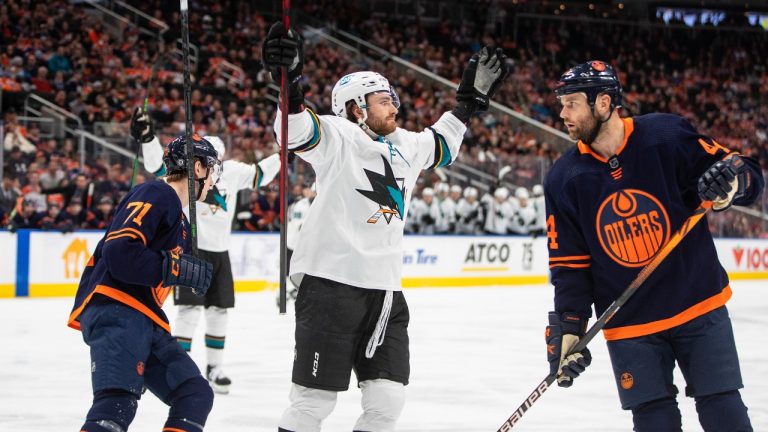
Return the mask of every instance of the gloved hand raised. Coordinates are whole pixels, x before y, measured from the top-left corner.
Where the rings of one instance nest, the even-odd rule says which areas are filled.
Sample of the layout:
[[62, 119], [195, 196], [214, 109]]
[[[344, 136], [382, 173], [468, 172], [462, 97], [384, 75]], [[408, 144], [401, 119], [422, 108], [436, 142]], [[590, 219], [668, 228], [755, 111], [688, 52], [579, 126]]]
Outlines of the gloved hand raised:
[[287, 32], [282, 22], [277, 22], [271, 26], [262, 48], [262, 55], [264, 66], [270, 73], [274, 81], [279, 84], [281, 80], [281, 68], [287, 68], [287, 76], [289, 113], [294, 114], [304, 110], [304, 92], [300, 82], [304, 62], [303, 55], [303, 43], [300, 34], [291, 28]]
[[155, 135], [152, 122], [149, 113], [141, 107], [137, 107], [134, 112], [131, 120], [130, 129], [131, 136], [141, 144], [148, 143], [153, 140]]
[[288, 81], [292, 82], [302, 74], [303, 68], [303, 42], [301, 37], [294, 29], [286, 30], [282, 22], [276, 22], [271, 27], [263, 43], [262, 57], [264, 65], [270, 72], [274, 81], [279, 83], [281, 78], [281, 72], [280, 68], [286, 67], [288, 71]]
[[723, 211], [729, 208], [734, 199], [741, 197], [749, 185], [751, 178], [748, 170], [743, 160], [738, 156], [734, 154], [722, 160], [718, 161], [709, 168], [698, 180], [698, 192], [701, 199], [706, 200], [713, 201], [713, 211]]
[[573, 384], [573, 380], [581, 374], [591, 363], [591, 352], [587, 349], [567, 355], [585, 333], [587, 320], [572, 313], [565, 313], [549, 312], [549, 324], [546, 328], [545, 335], [547, 347], [547, 358], [550, 365], [550, 374], [555, 375], [559, 386], [564, 387], [569, 387]]
[[457, 101], [462, 102], [468, 102], [476, 104], [476, 109], [482, 111], [487, 110], [490, 103], [490, 99], [495, 93], [509, 74], [509, 69], [506, 63], [507, 58], [501, 49], [490, 50], [485, 46], [480, 52], [473, 55], [463, 73], [461, 82], [457, 90]]
[[179, 254], [169, 251], [162, 251], [163, 259], [163, 286], [177, 286], [191, 288], [196, 295], [201, 296], [207, 292], [212, 280], [213, 267], [211, 263], [191, 255], [185, 254]]

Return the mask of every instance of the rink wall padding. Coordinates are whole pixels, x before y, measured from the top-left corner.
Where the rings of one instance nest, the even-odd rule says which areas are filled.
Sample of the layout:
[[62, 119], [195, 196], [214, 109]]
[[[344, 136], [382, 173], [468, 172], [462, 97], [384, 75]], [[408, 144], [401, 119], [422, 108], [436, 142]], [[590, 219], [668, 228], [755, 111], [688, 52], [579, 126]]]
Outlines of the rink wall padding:
[[[502, 236], [436, 236], [405, 236], [404, 246], [402, 283], [404, 288], [497, 286], [510, 287], [525, 285], [540, 285], [544, 288], [548, 283], [548, 257], [545, 238]], [[34, 230], [21, 230], [15, 233], [0, 230], [0, 298], [25, 297], [65, 297], [74, 295], [82, 270], [103, 234], [99, 231], [78, 231], [66, 234]], [[273, 233], [235, 233], [232, 237], [230, 255], [237, 293], [277, 289], [279, 265], [278, 259], [279, 236]], [[768, 239], [717, 239], [716, 243], [720, 260], [732, 280], [749, 279], [768, 279]]]

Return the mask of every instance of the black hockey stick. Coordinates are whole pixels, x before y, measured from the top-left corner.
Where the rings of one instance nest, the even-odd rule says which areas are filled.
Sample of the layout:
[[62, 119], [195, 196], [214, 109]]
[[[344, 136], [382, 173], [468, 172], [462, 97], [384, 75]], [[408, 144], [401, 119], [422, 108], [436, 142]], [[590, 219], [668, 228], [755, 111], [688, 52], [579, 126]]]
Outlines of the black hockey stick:
[[[680, 229], [674, 233], [670, 239], [659, 251], [650, 262], [642, 269], [631, 283], [619, 297], [613, 302], [609, 306], [579, 341], [565, 356], [582, 351], [587, 345], [647, 279], [712, 207], [712, 201], [704, 201], [682, 225]], [[514, 412], [496, 432], [508, 432], [556, 380], [556, 375], [550, 374], [543, 380]]]
[[191, 253], [197, 257], [198, 252], [197, 235], [196, 214], [196, 201], [197, 195], [195, 185], [195, 169], [194, 144], [192, 140], [193, 131], [191, 105], [191, 85], [190, 70], [189, 47], [189, 21], [188, 0], [180, 0], [180, 6], [182, 26], [183, 72], [184, 80], [185, 133], [187, 161], [187, 173], [189, 200], [190, 243], [191, 247]]
[[[281, 124], [280, 169], [279, 185], [280, 195], [279, 217], [280, 225], [280, 246], [279, 250], [280, 256], [279, 303], [279, 314], [285, 314], [287, 309], [287, 244], [287, 211], [286, 213], [288, 195], [287, 176], [288, 154], [288, 113], [289, 109], [288, 100], [288, 79], [287, 81], [288, 68], [283, 67], [281, 76], [280, 93]], [[290, 0], [282, 0], [283, 25], [288, 32], [290, 28]]]

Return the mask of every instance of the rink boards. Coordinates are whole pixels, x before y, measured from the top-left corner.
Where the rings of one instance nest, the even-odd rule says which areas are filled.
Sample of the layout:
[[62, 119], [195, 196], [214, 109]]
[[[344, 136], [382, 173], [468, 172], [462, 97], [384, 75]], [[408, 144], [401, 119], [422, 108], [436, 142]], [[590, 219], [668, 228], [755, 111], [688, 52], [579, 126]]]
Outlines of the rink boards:
[[[545, 238], [499, 236], [406, 236], [404, 241], [403, 272], [403, 287], [447, 287], [545, 285], [548, 281], [548, 259]], [[81, 231], [65, 234], [54, 232], [22, 230], [14, 234], [0, 230], [0, 298], [17, 297], [54, 297], [74, 295], [81, 272], [103, 234], [99, 231]], [[230, 254], [237, 293], [277, 288], [279, 268], [279, 235], [270, 233], [235, 233], [232, 237]], [[732, 279], [768, 279], [768, 239], [717, 239], [716, 244], [720, 260]]]

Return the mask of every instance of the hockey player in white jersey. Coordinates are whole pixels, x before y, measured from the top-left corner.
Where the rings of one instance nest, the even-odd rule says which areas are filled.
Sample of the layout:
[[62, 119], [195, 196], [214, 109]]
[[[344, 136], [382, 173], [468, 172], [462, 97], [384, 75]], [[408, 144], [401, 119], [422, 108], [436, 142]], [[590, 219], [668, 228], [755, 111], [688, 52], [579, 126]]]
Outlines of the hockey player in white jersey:
[[425, 187], [421, 192], [421, 199], [416, 198], [412, 201], [411, 206], [408, 212], [409, 216], [406, 220], [410, 221], [412, 220], [416, 228], [416, 232], [420, 234], [435, 234], [438, 226], [442, 223], [443, 216], [440, 209], [438, 202], [435, 198], [433, 188]]
[[547, 220], [545, 205], [544, 190], [542, 184], [537, 184], [532, 187], [531, 196], [531, 200], [535, 215], [535, 221], [531, 230], [530, 233], [535, 236], [542, 235], [546, 232], [546, 218]]
[[453, 211], [455, 210], [449, 200], [450, 200], [449, 195], [450, 187], [446, 182], [441, 182], [436, 185], [435, 189], [436, 195], [435, 199], [440, 215], [435, 224], [435, 233], [440, 234], [446, 234], [451, 231], [451, 227], [455, 222], [455, 215]]
[[494, 191], [493, 196], [486, 199], [487, 214], [485, 219], [484, 230], [486, 234], [497, 235], [507, 235], [510, 231], [510, 224], [514, 211], [508, 200], [509, 196], [509, 190], [504, 187], [499, 187]]
[[[307, 184], [302, 187], [302, 197], [290, 205], [288, 209], [287, 236], [286, 240], [287, 244], [288, 264], [287, 270], [290, 275], [290, 260], [298, 242], [298, 238], [301, 228], [309, 213], [312, 201], [314, 200], [316, 193], [314, 184], [311, 185]], [[297, 286], [292, 283], [289, 278], [288, 282], [289, 286], [288, 294], [288, 298], [295, 300], [297, 293]]]
[[447, 228], [445, 231], [441, 231], [441, 233], [456, 233], [457, 215], [456, 213], [458, 201], [461, 197], [462, 190], [460, 186], [456, 185], [452, 185], [449, 189], [449, 193], [441, 200], [440, 205], [441, 214], [444, 219], [444, 223]]
[[[304, 106], [300, 78], [303, 66], [302, 49], [299, 37], [276, 22], [265, 39], [263, 59], [273, 78], [280, 78], [280, 66], [287, 69], [289, 111], [288, 148], [312, 165], [316, 173], [319, 193], [305, 222], [291, 262], [291, 278], [300, 282], [295, 308], [295, 346], [290, 403], [279, 422], [279, 431], [319, 431], [322, 422], [334, 408], [338, 392], [348, 390], [351, 370], [355, 372], [362, 395], [363, 412], [352, 430], [382, 432], [393, 431], [405, 402], [404, 387], [409, 381], [408, 309], [401, 286], [404, 222], [408, 215], [411, 194], [421, 171], [446, 166], [456, 159], [468, 120], [477, 109], [487, 109], [490, 97], [500, 85], [507, 73], [502, 51], [485, 49], [473, 56], [459, 86], [456, 107], [422, 132], [411, 132], [397, 127], [398, 98], [387, 79], [375, 72], [357, 72], [341, 77], [332, 90], [332, 108], [335, 116], [319, 116]], [[280, 112], [274, 130], [280, 130]]]
[[536, 215], [527, 189], [523, 187], [519, 187], [515, 189], [515, 195], [509, 199], [510, 205], [513, 211], [509, 226], [509, 230], [512, 234], [521, 235], [528, 235], [535, 222]]
[[457, 206], [457, 234], [470, 234], [472, 235], [481, 234], [482, 230], [483, 216], [482, 206], [478, 200], [478, 192], [476, 188], [472, 187], [468, 187], [464, 189], [463, 197], [459, 202]]
[[[192, 339], [201, 314], [204, 309], [206, 322], [205, 339], [207, 364], [206, 375], [215, 393], [227, 394], [232, 381], [223, 371], [222, 367], [227, 328], [227, 309], [235, 307], [234, 285], [229, 254], [230, 240], [235, 209], [237, 191], [244, 189], [256, 189], [271, 182], [279, 171], [280, 165], [279, 154], [275, 154], [254, 165], [231, 160], [223, 161], [221, 178], [210, 190], [205, 200], [196, 206], [198, 230], [199, 256], [213, 264], [213, 281], [205, 296], [199, 297], [186, 288], [174, 288], [174, 302], [179, 308], [174, 328], [175, 338], [186, 351], [191, 351]], [[133, 136], [141, 142], [145, 169], [156, 174], [166, 172], [162, 161], [163, 149], [153, 130], [149, 115], [139, 108], [132, 120], [131, 128]], [[225, 157], [225, 146], [221, 139], [215, 136], [205, 136], [217, 151], [220, 161]]]

